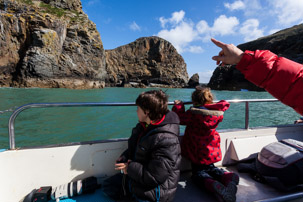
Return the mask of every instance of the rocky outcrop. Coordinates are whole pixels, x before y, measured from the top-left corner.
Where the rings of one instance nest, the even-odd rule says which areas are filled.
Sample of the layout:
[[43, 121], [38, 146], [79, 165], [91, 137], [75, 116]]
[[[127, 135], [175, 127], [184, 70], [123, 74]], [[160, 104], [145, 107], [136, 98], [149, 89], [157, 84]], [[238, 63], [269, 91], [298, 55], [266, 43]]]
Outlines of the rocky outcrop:
[[185, 62], [181, 55], [179, 55], [174, 47], [167, 41], [158, 37], [142, 37], [131, 43], [112, 50], [106, 50], [106, 67], [108, 75], [108, 86], [136, 86], [141, 87], [146, 86], [185, 87], [188, 81], [188, 76]]
[[46, 87], [83, 88], [100, 88], [104, 86], [107, 75], [105, 67], [105, 53], [101, 39], [94, 23], [89, 20], [87, 15], [83, 13], [80, 0], [45, 0], [41, 1], [21, 0], [10, 1], [6, 0], [0, 0], [0, 86], [25, 87]]
[[238, 70], [235, 67], [235, 65], [227, 65], [223, 66], [220, 66], [216, 68], [207, 86], [214, 90], [221, 90], [240, 91], [241, 89], [245, 89], [253, 91], [264, 91], [264, 89], [258, 87], [245, 79], [243, 74]]
[[[276, 54], [287, 58], [295, 61], [299, 63], [303, 63], [303, 24], [301, 24], [281, 31], [265, 37], [237, 46], [242, 50], [269, 50]], [[210, 88], [217, 90], [238, 90], [242, 89], [255, 90], [265, 90], [260, 88], [259, 88], [245, 79], [243, 75], [233, 66], [226, 66], [224, 67], [217, 67], [212, 76], [208, 85]]]
[[299, 63], [303, 63], [303, 24], [300, 24], [287, 29], [282, 30], [271, 35], [264, 37], [258, 39], [238, 46], [241, 50], [251, 50], [253, 51], [258, 49], [261, 50], [269, 50], [274, 53], [278, 55], [295, 61]]
[[197, 73], [193, 75], [192, 76], [189, 80], [187, 87], [190, 88], [194, 88], [199, 85], [199, 74]]

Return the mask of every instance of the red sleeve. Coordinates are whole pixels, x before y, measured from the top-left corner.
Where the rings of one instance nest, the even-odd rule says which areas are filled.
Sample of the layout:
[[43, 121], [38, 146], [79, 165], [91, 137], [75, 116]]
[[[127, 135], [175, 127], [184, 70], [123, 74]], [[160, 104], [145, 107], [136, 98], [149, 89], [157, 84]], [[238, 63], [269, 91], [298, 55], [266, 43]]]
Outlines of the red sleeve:
[[190, 124], [192, 119], [192, 115], [190, 111], [185, 112], [185, 108], [183, 103], [181, 104], [175, 104], [172, 109], [172, 111], [174, 111], [179, 117], [180, 121], [180, 125], [188, 125]]
[[283, 57], [279, 57], [273, 53], [269, 51], [265, 50], [258, 50], [254, 51], [246, 51], [242, 58], [237, 67], [244, 75], [246, 79], [250, 81], [256, 85], [263, 88], [283, 103], [295, 109], [298, 113], [303, 114], [303, 65], [290, 60]]

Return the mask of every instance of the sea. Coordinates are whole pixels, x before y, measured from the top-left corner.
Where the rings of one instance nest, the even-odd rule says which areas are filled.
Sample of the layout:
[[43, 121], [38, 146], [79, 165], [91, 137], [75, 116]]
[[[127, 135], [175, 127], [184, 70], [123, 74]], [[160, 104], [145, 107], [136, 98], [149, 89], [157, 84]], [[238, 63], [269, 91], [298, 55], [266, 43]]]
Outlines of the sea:
[[[25, 110], [18, 115], [15, 122], [15, 142], [17, 148], [86, 141], [101, 140], [129, 137], [132, 129], [138, 121], [135, 106], [129, 106], [111, 107], [108, 106], [104, 107], [83, 107], [33, 108]], [[133, 103], [141, 92], [159, 88], [110, 88], [85, 90], [63, 89], [18, 88], [0, 88], [0, 149], [5, 149], [9, 148], [8, 122], [11, 113], [20, 106], [31, 103], [47, 103], [62, 102], [66, 103], [79, 102], [104, 102], [123, 103], [128, 102]], [[250, 127], [269, 126], [291, 124], [300, 117], [293, 109], [279, 102], [261, 102], [259, 103], [250, 103], [249, 106]], [[230, 107], [224, 114], [224, 119], [219, 125], [218, 130], [244, 128], [245, 126], [245, 103], [232, 103]], [[273, 98], [269, 93], [265, 92], [243, 91], [218, 91], [212, 90], [216, 100], [249, 99], [269, 99]], [[186, 101], [190, 101], [193, 89], [167, 88], [161, 88], [169, 97], [169, 101], [179, 100]], [[184, 132], [184, 126], [181, 126], [181, 132]], [[185, 107], [189, 108], [190, 104]]]

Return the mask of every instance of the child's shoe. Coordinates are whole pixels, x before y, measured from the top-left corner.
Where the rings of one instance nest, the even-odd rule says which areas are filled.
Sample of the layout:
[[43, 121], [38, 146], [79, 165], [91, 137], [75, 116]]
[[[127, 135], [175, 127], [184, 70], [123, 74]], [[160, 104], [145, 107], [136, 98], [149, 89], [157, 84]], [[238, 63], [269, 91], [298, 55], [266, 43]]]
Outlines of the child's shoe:
[[209, 178], [205, 180], [205, 186], [207, 190], [215, 194], [215, 195], [220, 202], [234, 202], [236, 201], [236, 197], [229, 189], [219, 182], [214, 180], [210, 178]]
[[239, 177], [236, 173], [230, 172], [226, 172], [222, 175], [221, 179], [221, 182], [226, 186], [230, 183], [232, 183], [236, 185], [240, 184], [239, 183]]
[[222, 177], [221, 180], [221, 182], [225, 185], [228, 192], [233, 195], [236, 195], [237, 191], [237, 186], [239, 183], [239, 177], [236, 173], [230, 172], [225, 172]]

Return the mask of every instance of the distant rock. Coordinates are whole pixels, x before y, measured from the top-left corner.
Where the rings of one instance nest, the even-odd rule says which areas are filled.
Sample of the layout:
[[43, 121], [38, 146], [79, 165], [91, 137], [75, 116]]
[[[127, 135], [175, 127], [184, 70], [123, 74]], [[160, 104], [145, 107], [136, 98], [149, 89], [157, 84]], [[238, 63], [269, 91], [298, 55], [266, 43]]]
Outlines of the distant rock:
[[106, 69], [109, 76], [107, 83], [108, 86], [132, 86], [136, 84], [140, 87], [144, 86], [165, 87], [183, 87], [187, 85], [188, 80], [188, 76], [185, 63], [183, 58], [169, 42], [161, 38], [153, 36], [154, 37], [142, 37], [131, 43], [112, 50], [106, 50]]
[[104, 87], [107, 76], [105, 65], [105, 53], [101, 39], [94, 23], [89, 20], [87, 15], [83, 13], [80, 0], [56, 0], [30, 1], [22, 0], [14, 1], [0, 0], [0, 86], [24, 87], [67, 88], [100, 88]]
[[187, 87], [190, 88], [194, 88], [199, 85], [199, 74], [197, 73], [193, 75], [192, 76], [189, 80]]
[[258, 39], [247, 43], [242, 44], [238, 46], [241, 50], [251, 50], [253, 51], [258, 49], [261, 50], [269, 50], [274, 53], [280, 56], [282, 56], [297, 62], [299, 63], [303, 63], [303, 24], [300, 24], [287, 29], [282, 30], [271, 35], [264, 37]]
[[253, 91], [264, 91], [264, 89], [260, 88], [253, 84], [249, 82], [245, 79], [243, 74], [233, 66], [231, 65], [226, 65], [222, 67], [220, 67], [220, 66], [216, 68], [207, 86], [214, 90], [221, 90], [240, 91], [241, 89], [245, 89]]
[[[286, 29], [285, 29], [271, 35], [264, 37], [258, 39], [247, 43], [242, 44], [238, 46], [242, 51], [249, 50], [269, 50], [276, 54], [287, 58], [295, 61], [299, 63], [303, 63], [303, 24], [302, 24]], [[223, 67], [217, 67], [214, 72], [209, 82], [208, 86], [215, 90], [237, 90], [246, 89], [256, 91], [265, 90], [256, 86], [245, 79], [243, 74], [234, 67], [236, 66], [229, 66], [231, 65]]]

